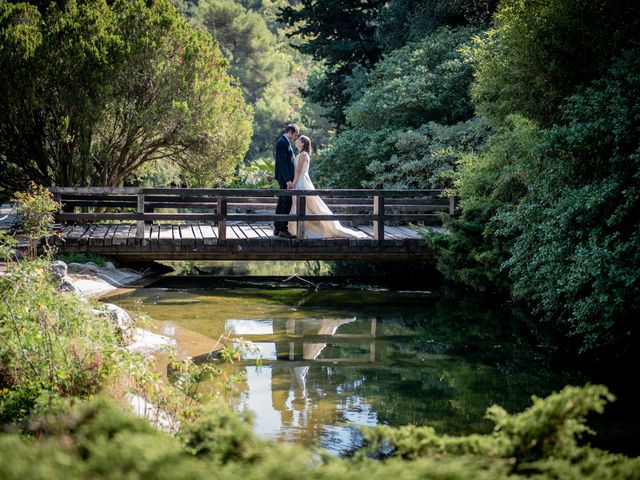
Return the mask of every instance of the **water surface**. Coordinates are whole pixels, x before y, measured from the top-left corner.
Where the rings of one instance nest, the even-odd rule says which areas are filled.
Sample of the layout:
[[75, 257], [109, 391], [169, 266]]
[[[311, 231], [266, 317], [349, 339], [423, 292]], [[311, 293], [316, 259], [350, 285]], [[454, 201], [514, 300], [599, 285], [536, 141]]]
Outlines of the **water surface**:
[[337, 454], [347, 454], [363, 443], [358, 427], [378, 425], [432, 425], [440, 433], [461, 434], [490, 431], [492, 426], [483, 416], [486, 408], [496, 403], [513, 412], [528, 407], [531, 395], [545, 396], [569, 383], [585, 383], [578, 374], [564, 372], [554, 359], [555, 347], [539, 332], [532, 336], [529, 322], [507, 305], [496, 304], [495, 300], [439, 290], [393, 290], [371, 286], [364, 288], [324, 285], [319, 288], [303, 283], [293, 286], [199, 278], [194, 289], [194, 280], [175, 278], [161, 282], [162, 288], [143, 288], [109, 300], [125, 307], [142, 309], [169, 332], [177, 326], [192, 330], [211, 340], [195, 344], [196, 358], [203, 359], [221, 335], [239, 336], [256, 343], [261, 353], [248, 353], [234, 368], [246, 374], [234, 403], [238, 409], [247, 408], [254, 413], [255, 430], [264, 437], [317, 445]]

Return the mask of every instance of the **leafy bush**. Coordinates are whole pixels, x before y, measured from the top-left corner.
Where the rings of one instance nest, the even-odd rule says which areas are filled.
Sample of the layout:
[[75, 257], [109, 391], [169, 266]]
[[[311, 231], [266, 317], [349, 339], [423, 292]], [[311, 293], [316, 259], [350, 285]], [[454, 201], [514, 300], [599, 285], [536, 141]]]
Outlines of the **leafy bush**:
[[438, 251], [437, 266], [446, 278], [482, 290], [500, 286], [508, 290], [509, 282], [500, 265], [509, 258], [509, 250], [513, 242], [513, 236], [497, 235], [497, 227], [492, 220], [498, 212], [514, 208], [526, 192], [529, 179], [525, 175], [522, 165], [534, 161], [540, 150], [540, 130], [531, 122], [521, 117], [511, 116], [508, 124], [497, 132], [487, 143], [483, 152], [476, 154], [466, 154], [461, 157], [461, 164], [454, 181], [456, 194], [460, 197], [461, 216], [457, 218], [445, 217], [443, 222], [449, 231], [447, 235], [435, 234], [429, 237]]
[[432, 429], [412, 426], [398, 429], [380, 427], [367, 433], [373, 449], [392, 449], [392, 457], [376, 462], [361, 454], [354, 459], [343, 459], [314, 454], [299, 447], [257, 440], [245, 422], [237, 418], [222, 403], [208, 409], [198, 421], [189, 426], [184, 445], [176, 438], [152, 429], [149, 424], [102, 399], [79, 403], [67, 412], [49, 416], [31, 424], [32, 438], [25, 440], [14, 434], [0, 436], [0, 456], [11, 455], [12, 461], [3, 463], [0, 478], [70, 479], [83, 478], [188, 478], [192, 480], [211, 478], [212, 470], [219, 479], [293, 479], [297, 478], [328, 479], [338, 478], [383, 480], [392, 477], [407, 479], [503, 479], [536, 478], [631, 479], [640, 477], [640, 461], [580, 445], [578, 440], [587, 430], [584, 424], [588, 412], [600, 412], [612, 397], [603, 386], [587, 386], [583, 388], [569, 387], [545, 399], [534, 399], [534, 405], [521, 414], [509, 415], [499, 407], [489, 409], [488, 414], [497, 424], [492, 434], [461, 437], [438, 436]]
[[[349, 127], [337, 135], [330, 147], [322, 152], [313, 168], [319, 183], [347, 188], [377, 185], [401, 184], [422, 187], [440, 183], [438, 179], [443, 170], [450, 170], [451, 160], [442, 160], [435, 154], [440, 147], [455, 144], [454, 134], [462, 133], [461, 148], [471, 147], [482, 141], [486, 134], [477, 123], [463, 123], [449, 130], [438, 125], [451, 125], [469, 120], [473, 113], [469, 93], [472, 76], [471, 67], [465, 63], [459, 50], [479, 30], [467, 27], [453, 30], [442, 28], [421, 41], [410, 44], [387, 55], [369, 75], [369, 84], [362, 97], [347, 110]], [[394, 174], [397, 166], [412, 163], [406, 170]]]
[[486, 435], [472, 435], [465, 437], [438, 436], [432, 428], [411, 426], [397, 428], [379, 427], [367, 431], [366, 436], [372, 443], [370, 450], [391, 448], [393, 456], [410, 459], [429, 457], [452, 458], [460, 457], [476, 459], [475, 469], [485, 462], [486, 466], [498, 467], [499, 477], [523, 478], [637, 478], [640, 474], [640, 461], [582, 446], [578, 440], [586, 433], [593, 433], [585, 425], [587, 415], [591, 412], [602, 413], [606, 403], [615, 399], [603, 385], [588, 385], [582, 388], [568, 387], [544, 399], [533, 397], [533, 406], [521, 413], [510, 415], [498, 405], [487, 409], [487, 416], [495, 422], [494, 433]]
[[18, 223], [22, 234], [30, 240], [29, 251], [29, 256], [36, 257], [38, 244], [41, 237], [48, 237], [50, 234], [50, 229], [54, 222], [54, 214], [59, 210], [60, 206], [53, 198], [52, 193], [44, 187], [31, 182], [28, 190], [21, 192], [17, 192], [11, 200], [17, 204]]
[[[394, 189], [449, 188], [453, 186], [454, 172], [458, 159], [463, 152], [472, 152], [478, 150], [488, 138], [491, 131], [481, 118], [475, 117], [465, 122], [460, 122], [454, 125], [443, 125], [431, 122], [414, 131], [394, 132], [390, 133], [390, 137], [395, 140], [394, 150], [389, 157], [374, 157], [365, 168], [372, 180], [361, 182], [364, 188], [379, 188]], [[368, 147], [364, 147], [365, 153]]]
[[637, 205], [640, 194], [640, 154], [638, 150], [638, 133], [640, 127], [640, 52], [636, 49], [625, 52], [614, 62], [609, 75], [595, 82], [588, 88], [570, 98], [563, 109], [566, 122], [549, 130], [544, 154], [538, 162], [523, 163], [523, 169], [529, 169], [529, 192], [515, 210], [506, 210], [494, 220], [504, 236], [515, 238], [511, 256], [505, 263], [513, 283], [513, 293], [519, 298], [530, 301], [548, 321], [561, 322], [566, 332], [579, 337], [585, 350], [614, 344], [619, 352], [634, 346], [640, 309], [636, 300], [640, 297], [640, 210]]
[[117, 348], [115, 334], [108, 322], [90, 312], [88, 306], [72, 295], [59, 292], [55, 288], [46, 261], [39, 261], [14, 263], [5, 274], [0, 276], [0, 357], [4, 373], [0, 383], [5, 389], [0, 397], [0, 415], [5, 419], [17, 414], [14, 420], [27, 416], [41, 401], [48, 402], [47, 398], [71, 396], [85, 397], [100, 392], [114, 362], [114, 352]]
[[245, 153], [251, 136], [236, 133], [251, 131], [252, 111], [227, 73], [228, 64], [208, 33], [189, 25], [168, 1], [92, 1], [70, 3], [0, 3], [0, 126], [0, 155], [3, 173], [0, 184], [10, 190], [20, 188], [29, 178], [45, 185], [99, 185], [119, 186], [145, 162], [159, 160], [180, 165], [192, 185], [222, 183]]
[[78, 263], [82, 264], [86, 263], [91, 262], [98, 266], [103, 267], [106, 265], [106, 258], [98, 254], [90, 253], [73, 252], [73, 253], [58, 254], [56, 257], [58, 260], [62, 261], [67, 264], [72, 263]]
[[476, 69], [476, 78], [472, 90], [477, 112], [500, 125], [511, 114], [518, 114], [530, 119], [545, 128], [562, 119], [560, 107], [567, 97], [575, 93], [578, 85], [586, 85], [605, 74], [612, 60], [622, 49], [636, 46], [640, 37], [640, 5], [636, 2], [614, 2], [603, 0], [560, 0], [538, 1], [502, 0], [493, 19], [493, 27], [483, 35], [467, 53]]

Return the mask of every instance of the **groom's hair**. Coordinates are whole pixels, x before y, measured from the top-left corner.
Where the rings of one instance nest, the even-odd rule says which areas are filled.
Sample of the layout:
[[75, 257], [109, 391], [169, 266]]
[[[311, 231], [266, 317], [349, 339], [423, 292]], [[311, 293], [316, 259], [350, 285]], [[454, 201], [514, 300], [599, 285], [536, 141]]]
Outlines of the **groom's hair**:
[[285, 134], [291, 132], [297, 134], [299, 134], [300, 130], [300, 128], [295, 124], [289, 124], [285, 129]]

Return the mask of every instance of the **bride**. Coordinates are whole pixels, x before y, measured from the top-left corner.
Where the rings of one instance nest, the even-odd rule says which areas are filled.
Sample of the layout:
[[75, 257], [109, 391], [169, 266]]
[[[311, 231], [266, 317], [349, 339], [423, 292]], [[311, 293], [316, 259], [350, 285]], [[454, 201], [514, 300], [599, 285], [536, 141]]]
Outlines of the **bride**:
[[[304, 221], [304, 234], [303, 238], [312, 238], [316, 239], [327, 238], [368, 238], [366, 234], [343, 226], [339, 221]], [[312, 152], [311, 142], [309, 137], [303, 135], [298, 138], [295, 144], [300, 154], [294, 159], [295, 173], [293, 181], [293, 189], [300, 190], [316, 190], [312, 182], [309, 175], [310, 156]], [[322, 199], [318, 196], [306, 196], [306, 214], [313, 215], [334, 215]], [[289, 222], [294, 226], [290, 230], [293, 235], [297, 235], [297, 227], [296, 222]], [[290, 214], [294, 214], [296, 210], [296, 202], [292, 202], [294, 203]]]

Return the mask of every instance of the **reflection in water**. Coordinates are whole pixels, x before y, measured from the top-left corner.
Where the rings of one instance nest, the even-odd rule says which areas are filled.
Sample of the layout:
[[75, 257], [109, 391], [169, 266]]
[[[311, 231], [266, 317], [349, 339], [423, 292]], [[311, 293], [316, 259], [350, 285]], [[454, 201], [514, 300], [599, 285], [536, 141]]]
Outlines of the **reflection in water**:
[[[307, 378], [312, 362], [321, 358], [327, 342], [305, 341], [306, 337], [314, 339], [334, 336], [341, 326], [356, 322], [356, 317], [351, 318], [291, 319], [281, 321], [267, 320], [246, 320], [230, 319], [225, 324], [226, 330], [235, 335], [250, 335], [259, 348], [261, 358], [267, 360], [285, 360], [280, 364], [272, 364], [264, 367], [246, 366], [247, 392], [240, 404], [256, 414], [256, 431], [265, 436], [293, 441], [311, 436], [331, 438], [331, 442], [344, 448], [353, 444], [353, 428], [336, 425], [344, 421], [359, 425], [376, 425], [374, 413], [372, 421], [368, 420], [369, 415], [358, 415], [356, 410], [363, 410], [363, 399], [355, 397], [349, 399], [346, 406], [347, 416], [341, 416], [339, 406], [333, 402], [326, 404], [322, 400], [309, 395], [307, 391]], [[283, 342], [268, 342], [260, 341], [261, 336], [271, 337], [282, 331], [289, 341]], [[256, 354], [246, 353], [244, 359], [256, 359]], [[375, 336], [375, 318], [372, 322], [371, 334]], [[321, 359], [326, 362], [339, 362], [341, 359]], [[324, 405], [322, 409], [313, 404], [318, 401]], [[375, 358], [373, 343], [371, 361]], [[327, 430], [326, 425], [333, 425]]]
[[514, 316], [512, 307], [497, 304], [492, 300], [476, 300], [469, 296], [448, 296], [444, 293], [373, 291], [334, 288], [309, 295], [305, 289], [241, 288], [223, 288], [206, 290], [145, 288], [111, 299], [127, 309], [142, 301], [142, 309], [155, 320], [197, 332], [210, 341], [191, 344], [188, 352], [195, 356], [208, 353], [218, 337], [229, 332], [258, 344], [263, 364], [257, 368], [254, 354], [227, 368], [246, 371], [246, 386], [235, 401], [238, 408], [246, 407], [254, 413], [256, 432], [267, 437], [316, 444], [339, 454], [347, 453], [362, 443], [357, 426], [384, 424], [394, 425], [429, 424], [441, 433], [458, 434], [490, 431], [492, 426], [484, 417], [485, 408], [498, 403], [511, 412], [521, 410], [530, 404], [530, 395], [544, 396], [568, 383], [585, 383], [575, 372], [560, 374], [550, 353], [555, 350], [551, 343], [542, 343], [540, 331], [531, 336], [525, 319]]

